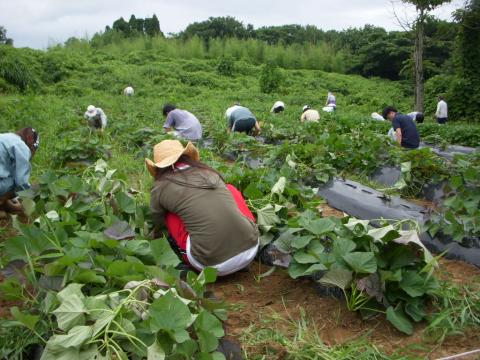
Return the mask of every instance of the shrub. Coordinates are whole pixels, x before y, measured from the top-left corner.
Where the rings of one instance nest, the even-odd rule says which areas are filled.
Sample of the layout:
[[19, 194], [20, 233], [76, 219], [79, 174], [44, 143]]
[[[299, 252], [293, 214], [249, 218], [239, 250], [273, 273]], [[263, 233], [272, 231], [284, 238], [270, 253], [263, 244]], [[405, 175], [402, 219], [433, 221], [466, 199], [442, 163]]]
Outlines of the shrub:
[[267, 93], [271, 93], [279, 89], [282, 81], [282, 74], [274, 62], [268, 61], [262, 68], [260, 79], [260, 88], [262, 92]]
[[26, 62], [23, 58], [15, 56], [12, 52], [9, 52], [0, 58], [0, 76], [4, 79], [9, 83], [17, 88], [21, 91], [25, 91], [29, 87], [33, 87], [37, 85], [37, 81], [34, 75], [30, 70]]
[[217, 73], [221, 75], [228, 76], [233, 76], [235, 72], [235, 63], [233, 58], [228, 56], [223, 56], [220, 60], [217, 65]]

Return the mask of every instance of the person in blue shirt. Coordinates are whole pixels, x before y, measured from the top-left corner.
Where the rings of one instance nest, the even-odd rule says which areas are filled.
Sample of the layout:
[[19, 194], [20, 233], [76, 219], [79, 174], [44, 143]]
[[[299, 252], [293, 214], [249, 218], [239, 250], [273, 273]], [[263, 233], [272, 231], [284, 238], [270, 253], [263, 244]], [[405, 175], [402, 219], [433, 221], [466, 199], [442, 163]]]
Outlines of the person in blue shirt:
[[25, 190], [31, 187], [29, 180], [31, 172], [31, 167], [30, 163], [39, 145], [39, 136], [35, 129], [28, 127], [20, 130], [16, 133], [8, 133], [0, 134], [0, 208], [8, 211], [21, 210], [21, 205], [13, 199], [16, 197], [16, 192]]
[[393, 129], [395, 132], [396, 140], [402, 147], [410, 149], [415, 149], [419, 147], [420, 140], [418, 132], [415, 123], [412, 118], [407, 115], [400, 113], [393, 107], [388, 107], [384, 109], [382, 116], [386, 119], [391, 121]]

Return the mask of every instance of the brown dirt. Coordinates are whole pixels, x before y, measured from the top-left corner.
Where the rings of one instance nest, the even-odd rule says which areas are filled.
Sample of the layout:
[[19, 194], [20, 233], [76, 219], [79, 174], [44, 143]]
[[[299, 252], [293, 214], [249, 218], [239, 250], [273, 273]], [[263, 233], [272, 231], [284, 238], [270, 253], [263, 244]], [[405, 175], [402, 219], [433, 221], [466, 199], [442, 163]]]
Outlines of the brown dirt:
[[[480, 333], [474, 333], [448, 338], [441, 346], [424, 340], [422, 331], [424, 324], [417, 325], [414, 336], [405, 336], [390, 325], [382, 315], [367, 321], [362, 320], [360, 316], [347, 310], [343, 300], [321, 297], [316, 291], [311, 280], [293, 280], [285, 270], [276, 269], [274, 273], [258, 281], [258, 275], [269, 271], [268, 267], [255, 262], [251, 266], [250, 271], [237, 273], [225, 278], [220, 278], [214, 286], [215, 295], [233, 305], [226, 323], [227, 334], [238, 341], [251, 324], [259, 329], [266, 328], [265, 320], [272, 316], [278, 315], [282, 318], [300, 321], [303, 310], [309, 326], [315, 326], [321, 339], [328, 345], [340, 344], [366, 335], [371, 342], [389, 353], [400, 350], [423, 357], [434, 359], [439, 357], [461, 353], [480, 348]], [[441, 260], [442, 271], [457, 283], [470, 283], [473, 277], [480, 277], [480, 270], [461, 262]], [[290, 327], [277, 320], [274, 326], [288, 333]], [[243, 348], [251, 353], [258, 353], [261, 349], [243, 344]], [[268, 347], [283, 351], [279, 344], [268, 344]], [[419, 350], [417, 345], [421, 345], [424, 350]]]
[[11, 219], [9, 218], [7, 219], [1, 219], [0, 222], [0, 241], [7, 239], [16, 235], [16, 231], [11, 225]]
[[317, 208], [322, 215], [323, 217], [327, 217], [331, 216], [340, 218], [344, 217], [344, 213], [343, 212], [338, 210], [331, 207], [327, 204], [326, 203], [324, 204], [320, 204]]

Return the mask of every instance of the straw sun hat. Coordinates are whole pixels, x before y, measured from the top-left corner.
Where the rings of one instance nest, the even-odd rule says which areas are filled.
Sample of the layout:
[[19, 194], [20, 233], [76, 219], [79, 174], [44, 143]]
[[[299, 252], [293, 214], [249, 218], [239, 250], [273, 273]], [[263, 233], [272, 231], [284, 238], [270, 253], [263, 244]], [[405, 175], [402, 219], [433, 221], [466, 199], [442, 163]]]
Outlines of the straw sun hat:
[[154, 146], [153, 152], [154, 156], [154, 161], [146, 158], [145, 160], [147, 168], [151, 175], [155, 176], [157, 168], [165, 168], [174, 164], [182, 155], [186, 155], [195, 161], [199, 161], [199, 153], [195, 146], [189, 141], [185, 148], [180, 141], [176, 140], [164, 140]]

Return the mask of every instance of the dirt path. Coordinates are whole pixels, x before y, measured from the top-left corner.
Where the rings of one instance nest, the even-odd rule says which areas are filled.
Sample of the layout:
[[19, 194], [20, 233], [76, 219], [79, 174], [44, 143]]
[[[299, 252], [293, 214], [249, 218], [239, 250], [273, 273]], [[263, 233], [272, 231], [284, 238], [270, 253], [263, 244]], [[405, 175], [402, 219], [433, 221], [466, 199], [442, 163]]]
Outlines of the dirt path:
[[[265, 328], [265, 319], [270, 315], [277, 314], [284, 318], [299, 321], [303, 310], [309, 326], [315, 326], [323, 342], [329, 345], [339, 344], [363, 336], [368, 336], [371, 342], [389, 352], [404, 349], [406, 353], [413, 354], [433, 359], [480, 348], [480, 333], [448, 338], [438, 349], [435, 344], [422, 341], [422, 331], [424, 324], [417, 325], [414, 336], [405, 336], [390, 325], [382, 315], [364, 322], [357, 314], [348, 311], [343, 301], [326, 297], [321, 297], [310, 280], [292, 280], [285, 270], [276, 269], [274, 273], [257, 282], [258, 275], [269, 270], [269, 267], [253, 262], [249, 272], [241, 272], [220, 280], [213, 286], [216, 296], [235, 306], [229, 313], [229, 318], [226, 324], [227, 334], [238, 341], [251, 324], [261, 328]], [[480, 277], [480, 270], [470, 265], [460, 262], [443, 260], [441, 268], [456, 282], [469, 283], [475, 276]], [[250, 353], [257, 353], [263, 349], [241, 345]], [[266, 344], [274, 349], [279, 348], [279, 344]], [[419, 351], [419, 345], [424, 349]]]

